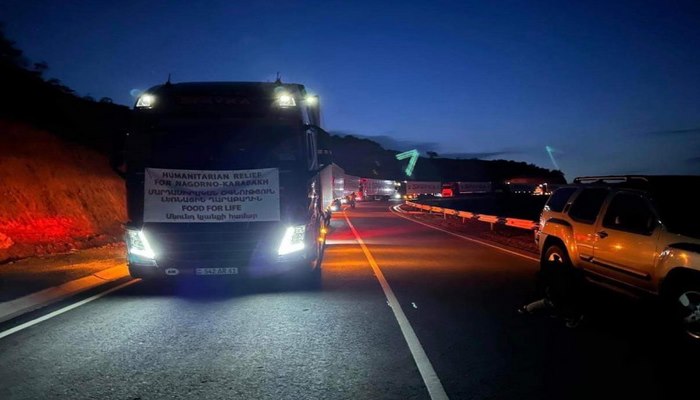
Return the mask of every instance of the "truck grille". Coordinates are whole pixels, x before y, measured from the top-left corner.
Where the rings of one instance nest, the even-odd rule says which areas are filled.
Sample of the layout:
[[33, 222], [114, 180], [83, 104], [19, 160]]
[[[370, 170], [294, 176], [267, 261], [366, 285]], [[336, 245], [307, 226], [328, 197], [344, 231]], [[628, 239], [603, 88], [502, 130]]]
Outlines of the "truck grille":
[[276, 231], [277, 223], [259, 222], [255, 223], [217, 223], [209, 224], [205, 223], [187, 224], [149, 224], [143, 228], [157, 256], [158, 264], [179, 264], [191, 262], [195, 263], [208, 262], [224, 263], [229, 266], [244, 266], [248, 264], [255, 250], [263, 254], [271, 254], [278, 240]]

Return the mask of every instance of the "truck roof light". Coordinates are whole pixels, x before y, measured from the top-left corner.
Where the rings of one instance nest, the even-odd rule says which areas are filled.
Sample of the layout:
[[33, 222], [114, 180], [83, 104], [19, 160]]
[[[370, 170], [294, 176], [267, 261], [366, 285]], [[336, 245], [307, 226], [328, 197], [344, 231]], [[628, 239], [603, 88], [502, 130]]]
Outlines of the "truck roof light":
[[316, 106], [318, 102], [318, 97], [316, 96], [306, 96], [305, 101], [308, 106]]

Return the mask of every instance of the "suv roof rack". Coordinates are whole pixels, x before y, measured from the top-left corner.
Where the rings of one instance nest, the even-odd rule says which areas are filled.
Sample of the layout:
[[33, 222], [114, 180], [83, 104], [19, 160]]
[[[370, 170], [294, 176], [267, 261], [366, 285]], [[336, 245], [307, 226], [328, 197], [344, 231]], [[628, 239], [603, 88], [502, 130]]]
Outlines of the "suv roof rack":
[[589, 176], [579, 177], [575, 178], [573, 182], [577, 184], [585, 184], [606, 183], [610, 184], [615, 183], [626, 183], [635, 181], [640, 182], [648, 183], [649, 179], [645, 176], [631, 175], [620, 175], [618, 176]]

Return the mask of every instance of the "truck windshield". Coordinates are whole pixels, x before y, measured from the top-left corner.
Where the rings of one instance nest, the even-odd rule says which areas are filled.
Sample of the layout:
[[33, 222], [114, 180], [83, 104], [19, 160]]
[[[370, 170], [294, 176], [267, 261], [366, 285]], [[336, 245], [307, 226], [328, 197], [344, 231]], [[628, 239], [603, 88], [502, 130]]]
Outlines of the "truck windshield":
[[149, 144], [150, 152], [146, 156], [146, 165], [152, 167], [182, 169], [248, 169], [273, 167], [284, 168], [304, 167], [304, 157], [301, 125], [290, 123], [261, 120], [236, 120], [170, 119], [161, 122], [153, 129], [143, 132]]

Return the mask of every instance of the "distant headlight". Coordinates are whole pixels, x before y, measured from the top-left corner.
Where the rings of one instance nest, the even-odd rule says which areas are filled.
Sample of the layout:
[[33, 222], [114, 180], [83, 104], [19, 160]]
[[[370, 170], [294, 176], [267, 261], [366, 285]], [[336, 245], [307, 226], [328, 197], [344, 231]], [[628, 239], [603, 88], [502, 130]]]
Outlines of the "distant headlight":
[[336, 205], [332, 205], [330, 208], [331, 211], [333, 212], [338, 211], [338, 207]]
[[142, 108], [149, 109], [153, 108], [156, 102], [156, 96], [146, 93], [139, 97], [136, 104], [136, 108]]
[[305, 231], [305, 225], [296, 226], [288, 227], [285, 232], [282, 241], [278, 250], [278, 254], [280, 256], [303, 250], [305, 247], [304, 241]]
[[401, 194], [397, 193], [395, 193], [394, 196], [395, 199], [401, 199]]
[[127, 244], [128, 252], [133, 255], [145, 258], [151, 260], [155, 260], [155, 254], [152, 249], [145, 235], [142, 231], [138, 230], [127, 230]]

